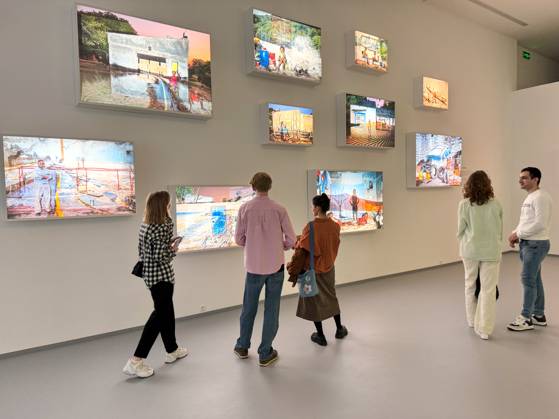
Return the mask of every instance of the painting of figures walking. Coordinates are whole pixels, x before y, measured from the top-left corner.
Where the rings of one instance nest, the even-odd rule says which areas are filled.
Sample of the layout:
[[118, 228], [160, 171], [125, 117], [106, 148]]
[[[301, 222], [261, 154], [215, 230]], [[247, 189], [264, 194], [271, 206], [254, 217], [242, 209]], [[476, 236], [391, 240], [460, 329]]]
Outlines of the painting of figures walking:
[[107, 106], [137, 110], [157, 111], [169, 114], [207, 118], [212, 115], [212, 100], [210, 35], [204, 33], [133, 17], [114, 12], [81, 5], [77, 5], [77, 29], [79, 64], [79, 102], [83, 104]]
[[383, 227], [384, 206], [383, 201], [383, 173], [374, 171], [338, 171], [317, 169], [309, 171], [308, 188], [309, 199], [316, 195], [324, 193], [331, 199], [329, 215], [341, 226], [341, 232], [354, 232], [376, 230]]
[[104, 216], [129, 215], [136, 213], [134, 160], [133, 144], [127, 142], [34, 137], [3, 136], [3, 145], [7, 217], [10, 220], [47, 219]]
[[175, 211], [177, 235], [183, 237], [179, 247], [179, 252], [188, 252], [235, 247], [234, 237], [238, 210], [242, 204], [253, 198], [254, 194], [251, 186], [192, 186], [180, 185], [175, 187]]
[[320, 83], [322, 76], [321, 40], [321, 28], [276, 16], [270, 13], [256, 9], [252, 9], [251, 16], [251, 38], [252, 47], [249, 56], [249, 72], [272, 77], [291, 79], [313, 83]]

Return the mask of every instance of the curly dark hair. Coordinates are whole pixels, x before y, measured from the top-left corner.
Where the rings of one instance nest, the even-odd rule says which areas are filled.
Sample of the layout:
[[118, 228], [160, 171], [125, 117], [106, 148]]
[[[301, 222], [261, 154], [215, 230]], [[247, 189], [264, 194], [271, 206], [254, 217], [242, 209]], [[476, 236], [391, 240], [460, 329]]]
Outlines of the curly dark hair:
[[494, 193], [490, 178], [488, 176], [484, 171], [479, 170], [472, 173], [468, 179], [464, 187], [463, 194], [464, 198], [468, 198], [472, 204], [483, 205], [487, 203], [492, 198], [494, 198]]

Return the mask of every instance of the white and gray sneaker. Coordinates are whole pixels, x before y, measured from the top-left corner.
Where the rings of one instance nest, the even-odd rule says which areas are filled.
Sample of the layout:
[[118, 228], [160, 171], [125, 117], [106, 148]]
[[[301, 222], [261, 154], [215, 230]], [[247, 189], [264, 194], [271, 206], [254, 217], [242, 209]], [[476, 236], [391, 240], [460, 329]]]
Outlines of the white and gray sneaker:
[[534, 326], [531, 319], [528, 319], [521, 315], [518, 315], [515, 320], [511, 323], [508, 324], [507, 328], [512, 331], [520, 331], [533, 330]]
[[533, 324], [533, 325], [540, 326], [544, 327], [547, 326], [547, 322], [546, 317], [545, 315], [537, 316], [539, 315], [532, 315], [531, 320]]
[[175, 351], [166, 354], [165, 363], [169, 364], [174, 362], [179, 359], [186, 357], [189, 353], [187, 349], [182, 347], [178, 347]]
[[147, 378], [153, 375], [155, 370], [151, 367], [142, 360], [138, 361], [134, 361], [133, 359], [129, 359], [123, 369], [123, 373], [131, 376], [135, 376], [141, 378]]

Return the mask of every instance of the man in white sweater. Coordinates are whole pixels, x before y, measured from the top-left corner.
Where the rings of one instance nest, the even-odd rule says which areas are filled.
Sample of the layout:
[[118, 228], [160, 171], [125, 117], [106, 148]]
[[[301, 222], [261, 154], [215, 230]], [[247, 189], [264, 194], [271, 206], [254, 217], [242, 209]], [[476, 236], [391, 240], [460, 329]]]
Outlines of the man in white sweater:
[[521, 170], [519, 182], [521, 188], [529, 193], [522, 205], [519, 223], [508, 239], [509, 243], [512, 248], [519, 242], [520, 258], [523, 264], [521, 278], [524, 290], [523, 306], [521, 314], [511, 323], [506, 327], [512, 331], [524, 331], [534, 329], [534, 325], [546, 327], [547, 323], [544, 311], [544, 291], [541, 273], [541, 264], [550, 249], [550, 230], [552, 210], [552, 200], [550, 195], [539, 188], [541, 177], [541, 171], [534, 167], [528, 167]]

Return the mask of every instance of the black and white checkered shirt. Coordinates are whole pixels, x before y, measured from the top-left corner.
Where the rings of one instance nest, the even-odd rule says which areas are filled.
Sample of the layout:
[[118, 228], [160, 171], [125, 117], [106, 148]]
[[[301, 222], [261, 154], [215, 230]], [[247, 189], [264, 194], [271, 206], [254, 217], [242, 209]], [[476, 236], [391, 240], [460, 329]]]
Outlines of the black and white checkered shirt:
[[174, 272], [172, 264], [172, 260], [175, 256], [175, 252], [171, 251], [170, 244], [173, 234], [173, 223], [170, 221], [165, 224], [147, 224], [143, 223], [140, 228], [138, 249], [139, 253], [139, 259], [144, 262], [143, 267], [143, 278], [147, 287], [150, 288], [157, 283], [163, 281], [174, 283]]

